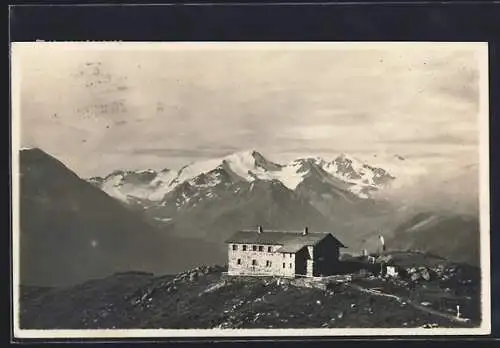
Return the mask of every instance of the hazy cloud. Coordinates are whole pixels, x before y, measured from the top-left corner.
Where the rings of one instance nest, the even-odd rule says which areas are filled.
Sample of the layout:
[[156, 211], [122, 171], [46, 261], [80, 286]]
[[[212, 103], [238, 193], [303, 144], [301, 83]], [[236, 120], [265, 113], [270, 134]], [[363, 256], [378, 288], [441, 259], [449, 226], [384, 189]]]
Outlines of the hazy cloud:
[[228, 154], [230, 154], [239, 150], [239, 148], [235, 147], [227, 147], [223, 148], [216, 148], [218, 149], [211, 148], [183, 149], [149, 148], [137, 148], [130, 150], [130, 153], [137, 155], [155, 155], [159, 157], [179, 157], [184, 159], [187, 158], [214, 157], [222, 157]]
[[477, 141], [478, 84], [479, 72], [476, 46], [388, 45], [362, 49], [335, 46], [307, 49], [290, 46], [213, 45], [181, 49], [165, 43], [164, 49], [133, 48], [121, 43], [122, 49], [106, 49], [102, 46], [53, 44], [39, 44], [14, 47], [14, 59], [20, 63], [22, 136], [23, 145], [38, 146], [55, 155], [84, 176], [106, 174], [108, 170], [143, 167], [161, 168], [175, 166], [196, 158], [207, 158], [254, 147], [275, 158], [321, 149], [332, 156], [340, 152], [356, 152], [424, 153], [442, 150], [442, 155], [459, 154], [463, 145], [473, 146]]
[[408, 137], [403, 139], [391, 140], [386, 140], [383, 142], [401, 144], [407, 143], [410, 144], [426, 144], [431, 145], [436, 144], [459, 145], [477, 145], [477, 139], [473, 139], [465, 137], [461, 137], [447, 133], [443, 133], [437, 135], [425, 137]]

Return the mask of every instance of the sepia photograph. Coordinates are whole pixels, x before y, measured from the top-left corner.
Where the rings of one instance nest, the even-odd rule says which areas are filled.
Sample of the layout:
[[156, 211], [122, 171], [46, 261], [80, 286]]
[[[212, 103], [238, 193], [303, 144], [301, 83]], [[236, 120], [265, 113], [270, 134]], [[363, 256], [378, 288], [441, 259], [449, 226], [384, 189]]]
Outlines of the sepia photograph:
[[488, 100], [488, 47], [487, 43], [389, 42], [18, 42], [11, 45], [13, 227], [12, 232], [14, 335], [21, 338], [197, 337], [415, 335], [473, 335], [490, 333], [490, 294]]

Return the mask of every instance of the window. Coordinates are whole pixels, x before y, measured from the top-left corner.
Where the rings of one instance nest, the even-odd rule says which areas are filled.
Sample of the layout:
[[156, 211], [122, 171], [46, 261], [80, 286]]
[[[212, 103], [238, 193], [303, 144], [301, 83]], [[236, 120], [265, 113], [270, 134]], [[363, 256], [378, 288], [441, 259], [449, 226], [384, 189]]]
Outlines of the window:
[[232, 245], [232, 250], [234, 251], [238, 250], [238, 246], [235, 244]]
[[240, 265], [241, 265], [241, 259], [237, 259], [237, 264]]
[[268, 248], [268, 252], [272, 252], [272, 248], [270, 245]]
[[283, 268], [286, 268], [286, 263], [283, 263]]
[[272, 264], [271, 261], [267, 260], [269, 261], [266, 261], [266, 267], [271, 267]]
[[284, 253], [282, 255], [284, 259], [286, 256], [286, 254]]
[[264, 249], [264, 247], [262, 246], [260, 246], [258, 247], [259, 251], [263, 251]]
[[253, 251], [257, 251], [257, 246], [255, 245], [253, 245], [252, 248]]
[[252, 265], [255, 266], [257, 265], [257, 260], [253, 259], [255, 260], [252, 260]]
[[246, 251], [247, 249], [247, 245], [243, 245], [242, 248], [243, 251]]
[[289, 266], [290, 270], [292, 267], [292, 263], [290, 263]]

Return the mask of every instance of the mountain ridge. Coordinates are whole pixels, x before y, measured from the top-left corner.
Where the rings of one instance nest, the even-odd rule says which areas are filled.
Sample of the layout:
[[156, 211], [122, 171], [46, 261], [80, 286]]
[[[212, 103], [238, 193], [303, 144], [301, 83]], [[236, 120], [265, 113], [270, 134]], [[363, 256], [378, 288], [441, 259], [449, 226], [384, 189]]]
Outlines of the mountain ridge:
[[327, 161], [316, 156], [296, 159], [286, 164], [275, 163], [267, 159], [258, 151], [253, 149], [238, 152], [219, 158], [189, 163], [176, 170], [165, 171], [161, 179], [155, 171], [147, 171], [151, 178], [149, 182], [137, 184], [135, 188], [130, 187], [129, 177], [140, 172], [132, 171], [118, 171], [104, 177], [92, 177], [87, 180], [99, 187], [112, 196], [126, 202], [133, 199], [160, 201], [170, 192], [183, 183], [220, 168], [225, 169], [234, 181], [242, 180], [250, 182], [257, 179], [264, 180], [279, 180], [290, 189], [295, 190], [299, 184], [303, 182], [309, 171], [314, 170], [321, 170], [324, 177], [341, 182], [346, 186], [342, 189], [349, 191], [359, 198], [365, 199], [370, 197], [370, 191], [376, 191], [396, 178], [382, 168], [375, 167], [342, 153], [332, 161]]
[[[347, 228], [346, 232], [338, 232], [350, 243], [357, 239], [348, 231], [354, 231], [350, 223], [341, 220], [355, 218], [363, 208], [366, 216], [371, 216], [383, 206], [383, 202], [374, 203], [370, 200], [360, 197], [359, 193], [378, 189], [373, 180], [376, 174], [374, 167], [349, 158], [345, 154], [337, 157], [335, 162], [326, 161], [316, 156], [297, 159], [285, 165], [279, 164], [268, 160], [260, 153], [254, 150], [235, 153], [218, 159], [208, 160], [182, 166], [177, 172], [173, 170], [166, 172], [167, 180], [158, 180], [158, 175], [148, 184], [130, 187], [130, 181], [123, 180], [123, 172], [118, 172], [118, 176], [100, 186], [104, 191], [125, 203], [145, 213], [159, 225], [163, 222], [171, 228], [172, 233], [181, 236], [186, 235], [212, 239], [218, 242], [229, 233], [241, 224], [250, 225], [263, 225], [267, 227], [303, 229], [306, 224], [312, 229], [317, 228], [329, 230], [343, 228]], [[367, 182], [355, 193], [350, 189], [363, 180]], [[395, 180], [392, 176], [380, 168], [379, 172], [384, 174], [387, 181]], [[133, 194], [123, 198], [126, 194], [123, 189]], [[147, 198], [154, 194], [154, 202]], [[260, 194], [255, 194], [251, 189], [256, 189]], [[361, 219], [362, 223], [357, 225], [365, 225], [365, 219]], [[363, 226], [358, 226], [355, 230], [361, 230]]]

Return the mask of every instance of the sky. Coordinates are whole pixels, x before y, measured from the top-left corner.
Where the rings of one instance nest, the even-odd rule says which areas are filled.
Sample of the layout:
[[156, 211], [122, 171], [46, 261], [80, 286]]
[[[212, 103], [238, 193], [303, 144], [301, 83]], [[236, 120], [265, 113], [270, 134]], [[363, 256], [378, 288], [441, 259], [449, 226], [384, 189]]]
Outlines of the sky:
[[19, 112], [21, 128], [21, 146], [38, 147], [59, 159], [82, 177], [107, 174], [117, 169], [175, 168], [194, 161], [219, 157], [247, 149], [256, 149], [272, 160], [283, 162], [307, 155], [331, 158], [342, 152], [358, 155], [396, 154], [410, 158], [432, 158], [438, 161], [453, 159], [460, 164], [477, 163], [478, 137], [480, 58], [478, 45], [432, 44], [383, 44], [359, 45], [337, 44], [244, 44], [218, 43], [190, 44], [32, 43], [13, 47], [13, 59], [19, 78]]

